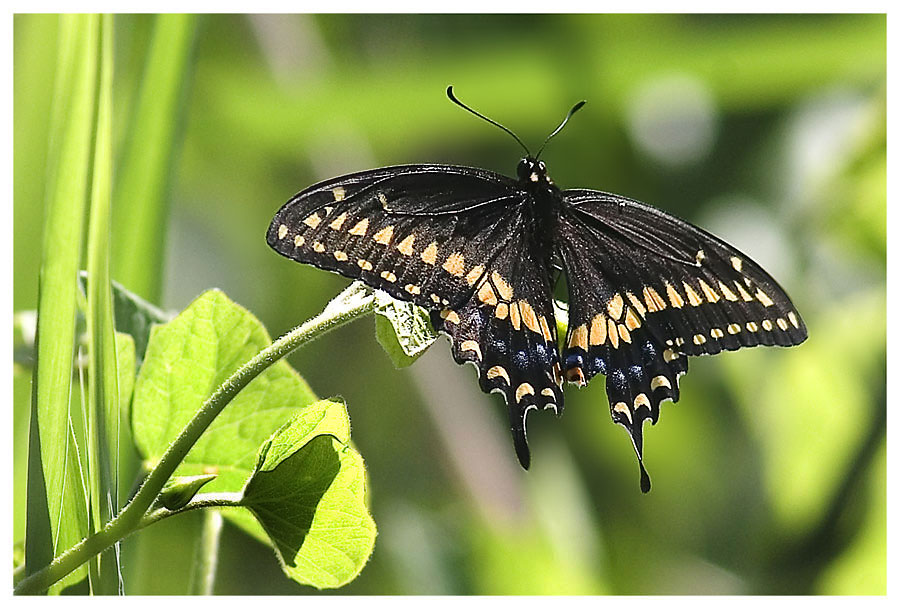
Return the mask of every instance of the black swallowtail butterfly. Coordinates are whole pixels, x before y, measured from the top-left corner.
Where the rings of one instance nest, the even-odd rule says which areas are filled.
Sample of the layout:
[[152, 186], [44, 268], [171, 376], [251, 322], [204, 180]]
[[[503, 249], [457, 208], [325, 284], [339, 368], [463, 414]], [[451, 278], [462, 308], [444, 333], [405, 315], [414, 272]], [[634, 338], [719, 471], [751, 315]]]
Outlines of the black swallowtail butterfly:
[[[481, 390], [504, 395], [517, 455], [524, 469], [530, 462], [525, 426], [528, 410], [541, 408], [563, 413], [563, 381], [584, 385], [596, 374], [604, 374], [612, 419], [628, 430], [640, 467], [642, 491], [647, 492], [651, 485], [642, 461], [642, 422], [657, 422], [661, 400], [679, 400], [679, 377], [687, 371], [687, 357], [759, 345], [797, 345], [808, 336], [803, 320], [777, 282], [744, 254], [698, 227], [640, 202], [614, 194], [584, 189], [560, 190], [550, 179], [539, 152], [533, 156], [513, 132], [456, 100], [450, 86], [446, 94], [458, 105], [509, 133], [526, 150], [513, 179], [479, 168], [429, 164], [386, 167], [342, 176], [313, 185], [291, 198], [276, 214], [267, 232], [267, 244], [288, 258], [360, 280], [397, 298], [428, 309], [435, 329], [450, 335], [454, 360], [477, 365]], [[562, 270], [568, 285], [568, 331], [560, 354], [551, 294]], [[576, 105], [543, 144], [560, 131], [583, 101]]]

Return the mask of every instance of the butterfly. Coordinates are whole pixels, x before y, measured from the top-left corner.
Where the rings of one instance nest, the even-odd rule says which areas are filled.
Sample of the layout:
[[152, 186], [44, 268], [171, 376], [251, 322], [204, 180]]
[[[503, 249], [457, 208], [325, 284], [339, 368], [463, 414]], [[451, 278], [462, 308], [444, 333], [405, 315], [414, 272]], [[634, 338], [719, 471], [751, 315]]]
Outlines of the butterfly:
[[[648, 493], [651, 483], [643, 463], [643, 422], [657, 423], [662, 400], [679, 400], [679, 377], [688, 371], [688, 357], [760, 345], [796, 346], [807, 338], [806, 326], [784, 290], [761, 267], [740, 251], [700, 228], [644, 203], [614, 194], [586, 189], [560, 190], [550, 178], [540, 152], [585, 102], [577, 103], [534, 155], [512, 131], [460, 102], [448, 86], [447, 95], [455, 104], [509, 133], [525, 150], [514, 179], [479, 168], [433, 164], [383, 167], [330, 179], [304, 189], [282, 206], [268, 227], [267, 242], [275, 251], [291, 259], [350, 277], [428, 310], [435, 329], [450, 336], [453, 360], [477, 366], [480, 389], [504, 395], [516, 453], [523, 468], [529, 468], [530, 454], [526, 437], [526, 416], [533, 409], [547, 409], [563, 414], [565, 381], [583, 387], [594, 375], [604, 375], [612, 420], [627, 430], [639, 465], [641, 490]], [[562, 273], [568, 289], [568, 327], [562, 345], [558, 340], [552, 293]]]

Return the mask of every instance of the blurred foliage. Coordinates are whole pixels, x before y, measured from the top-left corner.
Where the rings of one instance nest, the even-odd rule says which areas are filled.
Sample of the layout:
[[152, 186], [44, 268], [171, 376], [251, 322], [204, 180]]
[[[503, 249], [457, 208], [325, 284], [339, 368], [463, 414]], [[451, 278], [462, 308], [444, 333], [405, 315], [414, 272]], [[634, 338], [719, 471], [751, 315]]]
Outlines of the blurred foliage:
[[[738, 246], [767, 268], [789, 292], [811, 331], [807, 344], [789, 350], [757, 349], [692, 360], [679, 405], [665, 404], [659, 424], [646, 432], [645, 455], [655, 489], [642, 497], [626, 435], [610, 422], [602, 381], [580, 391], [568, 389], [566, 415], [529, 418], [533, 466], [527, 474], [516, 467], [500, 398], [479, 393], [472, 370], [455, 366], [442, 339], [410, 367], [397, 371], [378, 345], [370, 319], [341, 329], [291, 358], [318, 395], [342, 395], [350, 406], [354, 442], [367, 463], [373, 515], [380, 531], [372, 558], [358, 579], [339, 593], [885, 594], [886, 588], [886, 308], [886, 18], [879, 15], [453, 15], [206, 16], [199, 18], [179, 123], [169, 134], [173, 151], [167, 223], [146, 272], [165, 262], [160, 307], [180, 310], [206, 288], [218, 287], [249, 308], [274, 332], [285, 331], [319, 310], [347, 281], [276, 256], [264, 243], [269, 218], [289, 196], [319, 179], [384, 164], [445, 161], [512, 173], [520, 151], [510, 138], [450, 105], [442, 91], [451, 83], [462, 100], [515, 130], [528, 145], [537, 145], [578, 98], [589, 103], [543, 154], [558, 185], [608, 190], [643, 200], [700, 224]], [[16, 16], [14, 23], [14, 305], [16, 312], [35, 309], [49, 115], [58, 27], [53, 16]], [[196, 539], [201, 519], [187, 514], [141, 532], [122, 544], [128, 593], [184, 593], [188, 588], [186, 539]], [[283, 578], [273, 551], [228, 524], [222, 540], [216, 593], [313, 593]], [[115, 155], [125, 151], [122, 136], [137, 110], [154, 21], [138, 14], [116, 18]], [[21, 539], [28, 376], [15, 375], [15, 540]], [[129, 206], [129, 200], [113, 199], [115, 211]]]

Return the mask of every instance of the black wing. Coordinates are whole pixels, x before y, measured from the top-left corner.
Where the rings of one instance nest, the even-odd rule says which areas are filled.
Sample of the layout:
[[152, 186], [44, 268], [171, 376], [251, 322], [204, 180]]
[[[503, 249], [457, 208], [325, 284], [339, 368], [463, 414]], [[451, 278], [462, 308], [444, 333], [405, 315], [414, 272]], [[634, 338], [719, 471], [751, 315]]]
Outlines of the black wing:
[[413, 165], [382, 168], [349, 175], [319, 183], [295, 195], [276, 214], [268, 229], [267, 241], [272, 248], [286, 257], [360, 280], [395, 297], [431, 309], [455, 306], [468, 300], [490, 263], [514, 230], [508, 211], [522, 203], [523, 195], [512, 180], [490, 172], [462, 167], [426, 165]]
[[[558, 246], [569, 284], [569, 327], [563, 358], [567, 379], [583, 384], [598, 372], [607, 376], [607, 391], [613, 420], [628, 429], [640, 462], [642, 458], [642, 424], [645, 419], [657, 420], [662, 399], [679, 400], [678, 377], [687, 371], [687, 355], [712, 354], [762, 344], [788, 346], [804, 341], [808, 332], [798, 312], [778, 283], [746, 255], [699, 228], [645, 204], [608, 193], [585, 190], [572, 190], [564, 192], [566, 207], [561, 220]], [[649, 480], [641, 462], [642, 488], [649, 491]]]
[[552, 305], [549, 272], [540, 253], [528, 251], [523, 210], [530, 197], [509, 178], [474, 168], [428, 165], [383, 168], [345, 176], [317, 184], [297, 194], [277, 212], [266, 235], [269, 245], [286, 257], [358, 279], [393, 296], [431, 310], [434, 326], [451, 337], [453, 358], [459, 363], [470, 362], [477, 366], [482, 390], [501, 392], [507, 403], [517, 455], [524, 468], [530, 463], [525, 436], [525, 414], [534, 407], [563, 411], [562, 378]]
[[[515, 230], [514, 236], [489, 267], [472, 298], [459, 308], [432, 314], [433, 326], [451, 336], [453, 357], [458, 363], [471, 362], [479, 369], [479, 385], [484, 392], [501, 392], [506, 402], [517, 457], [524, 468], [529, 468], [530, 456], [526, 436], [526, 416], [531, 409], [551, 409], [558, 415], [562, 413], [564, 405], [562, 388], [563, 380], [557, 343], [556, 323], [552, 307], [552, 291], [549, 270], [540, 252], [530, 250], [524, 230]], [[515, 221], [521, 226], [525, 221], [519, 213]]]

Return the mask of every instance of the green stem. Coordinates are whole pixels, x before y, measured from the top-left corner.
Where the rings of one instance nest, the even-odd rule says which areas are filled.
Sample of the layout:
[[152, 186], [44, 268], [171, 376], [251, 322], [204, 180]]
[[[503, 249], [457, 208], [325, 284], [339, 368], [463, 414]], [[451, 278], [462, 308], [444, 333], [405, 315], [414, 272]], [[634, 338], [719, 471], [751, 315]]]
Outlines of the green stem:
[[140, 524], [135, 530], [144, 528], [166, 518], [184, 513], [192, 510], [210, 508], [235, 507], [242, 507], [241, 501], [243, 496], [241, 492], [218, 492], [216, 493], [205, 493], [196, 495], [191, 501], [176, 510], [172, 510], [165, 508], [158, 508], [146, 514], [141, 520]]
[[35, 594], [43, 591], [101, 551], [145, 525], [144, 517], [166, 482], [203, 433], [222, 410], [242, 389], [267, 368], [290, 353], [333, 329], [370, 312], [374, 307], [374, 297], [360, 284], [354, 283], [329, 303], [321, 313], [286, 334], [261, 351], [229, 377], [207, 400], [170, 446], [129, 503], [100, 531], [86, 538], [54, 559], [50, 564], [23, 580], [15, 589], [15, 594]]
[[189, 594], [193, 595], [212, 596], [214, 591], [219, 549], [219, 543], [224, 522], [222, 514], [217, 510], [206, 510], [202, 512], [203, 523], [200, 536], [197, 541], [193, 563], [190, 576]]

